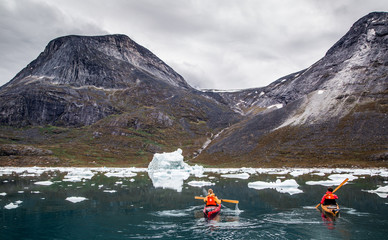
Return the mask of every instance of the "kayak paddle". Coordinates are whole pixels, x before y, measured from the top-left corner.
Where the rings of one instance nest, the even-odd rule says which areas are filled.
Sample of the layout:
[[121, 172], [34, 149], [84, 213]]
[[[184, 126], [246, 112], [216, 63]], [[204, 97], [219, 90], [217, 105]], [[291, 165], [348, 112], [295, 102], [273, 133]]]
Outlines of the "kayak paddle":
[[[332, 193], [336, 192], [339, 188], [343, 186], [349, 179], [347, 178], [335, 189], [334, 189]], [[321, 203], [320, 203], [314, 208], [318, 208], [319, 207]]]
[[[219, 199], [223, 202], [226, 202], [238, 204], [240, 202], [237, 200], [233, 200], [223, 199]], [[204, 200], [205, 198], [206, 197], [195, 196], [195, 199], [199, 199]]]

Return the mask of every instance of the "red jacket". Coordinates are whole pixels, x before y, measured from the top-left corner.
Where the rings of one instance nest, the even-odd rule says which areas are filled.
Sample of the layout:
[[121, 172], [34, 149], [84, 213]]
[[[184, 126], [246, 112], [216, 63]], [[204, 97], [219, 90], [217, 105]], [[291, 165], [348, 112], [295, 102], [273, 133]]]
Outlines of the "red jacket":
[[326, 198], [327, 199], [338, 199], [338, 196], [329, 191], [327, 191], [325, 195], [322, 197], [321, 204], [323, 204]]

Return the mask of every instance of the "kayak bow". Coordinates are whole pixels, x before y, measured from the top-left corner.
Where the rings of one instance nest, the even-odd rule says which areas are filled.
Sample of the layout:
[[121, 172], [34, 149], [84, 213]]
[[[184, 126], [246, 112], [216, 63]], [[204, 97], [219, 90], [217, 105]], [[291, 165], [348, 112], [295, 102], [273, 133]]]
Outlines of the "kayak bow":
[[336, 217], [337, 217], [340, 211], [339, 205], [337, 204], [335, 205], [321, 205], [321, 207], [324, 213], [325, 213], [331, 216]]
[[203, 210], [204, 216], [204, 217], [208, 219], [212, 219], [217, 216], [221, 209], [221, 204], [217, 205], [219, 206], [205, 206]]

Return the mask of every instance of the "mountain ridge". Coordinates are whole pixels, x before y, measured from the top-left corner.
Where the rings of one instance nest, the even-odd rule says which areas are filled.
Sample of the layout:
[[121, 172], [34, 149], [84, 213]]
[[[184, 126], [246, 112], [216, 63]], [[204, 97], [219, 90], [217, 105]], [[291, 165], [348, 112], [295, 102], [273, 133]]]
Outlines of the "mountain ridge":
[[[325, 166], [383, 164], [387, 159], [388, 126], [387, 110], [388, 22], [388, 13], [374, 12], [358, 20], [343, 37], [328, 50], [324, 57], [306, 69], [285, 76], [264, 87], [231, 92], [198, 91], [191, 87], [180, 75], [149, 51], [124, 35], [112, 35], [89, 37], [71, 35], [54, 39], [37, 58], [0, 89], [0, 143], [7, 144], [3, 152], [9, 154], [9, 144], [18, 143], [52, 151], [54, 157], [52, 162], [56, 164], [85, 165], [110, 165], [145, 164], [155, 152], [175, 150], [178, 146], [184, 150], [185, 156], [190, 162], [223, 166], [316, 166], [321, 164]], [[0, 146], [0, 163], [17, 164], [23, 157], [2, 156]]]

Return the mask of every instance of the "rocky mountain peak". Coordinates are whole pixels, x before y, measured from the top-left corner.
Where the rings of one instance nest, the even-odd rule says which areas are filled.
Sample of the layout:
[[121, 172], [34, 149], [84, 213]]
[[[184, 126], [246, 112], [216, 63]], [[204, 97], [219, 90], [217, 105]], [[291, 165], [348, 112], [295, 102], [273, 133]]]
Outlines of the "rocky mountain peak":
[[[371, 42], [371, 41], [380, 39], [383, 41], [387, 42], [388, 38], [384, 37], [388, 35], [388, 12], [373, 12], [356, 21], [348, 32], [332, 47], [328, 50], [326, 56], [333, 54], [340, 51], [354, 51], [354, 48], [366, 41]], [[375, 38], [376, 35], [379, 38]], [[383, 37], [383, 39], [380, 38]]]
[[151, 52], [124, 35], [88, 36], [78, 36], [72, 35], [55, 39], [51, 41], [37, 59], [32, 62], [25, 68], [7, 85], [24, 84], [30, 84], [37, 81], [46, 82], [50, 84], [68, 85], [76, 87], [89, 86], [108, 88], [125, 88], [141, 81], [161, 81], [173, 86], [181, 88], [189, 89], [190, 87], [181, 76]]

